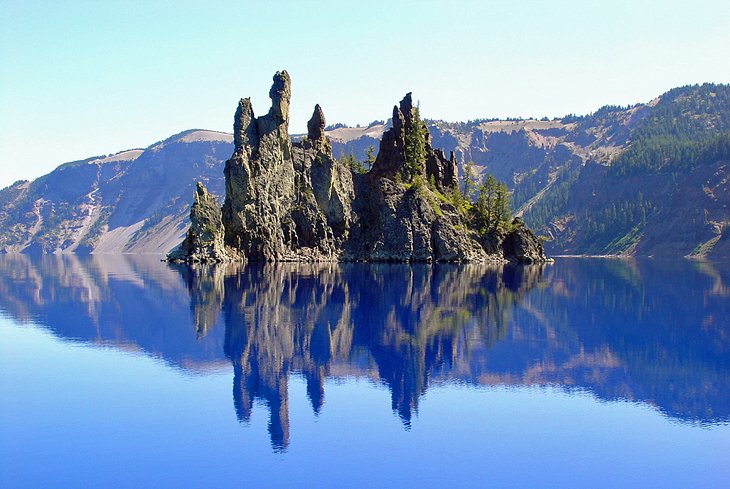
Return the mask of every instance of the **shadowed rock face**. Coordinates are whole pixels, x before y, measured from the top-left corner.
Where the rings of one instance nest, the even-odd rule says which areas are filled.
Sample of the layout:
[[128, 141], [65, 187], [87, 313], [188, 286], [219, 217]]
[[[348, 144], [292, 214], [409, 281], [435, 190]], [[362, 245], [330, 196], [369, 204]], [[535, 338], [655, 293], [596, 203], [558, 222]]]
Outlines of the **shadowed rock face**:
[[[224, 261], [232, 259], [255, 261], [371, 261], [426, 262], [501, 261], [505, 259], [499, 246], [487, 248], [481, 245], [477, 233], [469, 229], [467, 220], [444, 196], [457, 190], [458, 175], [454, 154], [447, 160], [443, 151], [432, 148], [430, 134], [419, 118], [409, 92], [393, 111], [393, 127], [383, 135], [378, 155], [369, 173], [354, 175], [348, 166], [332, 157], [330, 142], [325, 134], [325, 116], [320, 106], [316, 105], [308, 125], [307, 138], [293, 144], [288, 133], [291, 81], [287, 71], [276, 72], [270, 94], [272, 105], [266, 116], [255, 117], [249, 97], [240, 101], [234, 119], [234, 153], [225, 165], [226, 196], [216, 234], [224, 237], [224, 248], [217, 239], [205, 241], [216, 247], [206, 252], [192, 244], [198, 230], [167, 258], [174, 261]], [[422, 143], [420, 161], [407, 155], [409, 142], [418, 137]], [[512, 257], [523, 256], [513, 252]]]
[[[406, 132], [412, 130], [414, 123], [412, 97], [408, 92], [399, 105], [393, 108], [393, 126], [383, 134], [380, 144], [378, 155], [372, 169], [371, 176], [376, 178], [385, 177], [392, 178], [402, 173], [406, 164], [405, 152], [406, 140]], [[448, 161], [443, 151], [432, 148], [431, 143], [431, 134], [424, 125], [426, 158], [425, 165], [425, 177], [429, 180], [433, 180], [439, 191], [446, 191], [457, 188], [458, 179], [456, 161], [452, 152]]]
[[539, 238], [529, 229], [519, 217], [516, 217], [512, 223], [513, 230], [507, 234], [502, 244], [504, 255], [508, 260], [513, 261], [530, 263], [535, 262], [540, 262], [545, 260], [543, 245]]
[[[406, 163], [406, 133], [414, 130], [414, 123], [422, 124], [415, 115], [410, 92], [393, 110], [393, 127], [384, 133], [378, 155], [371, 171], [363, 178], [361, 187], [356, 189], [356, 208], [362, 219], [358, 237], [362, 247], [354, 254], [370, 261], [416, 261], [420, 262], [439, 261], [451, 262], [501, 260], [501, 253], [488, 254], [477, 241], [476, 234], [469, 230], [463, 216], [450, 204], [441, 200], [436, 192], [446, 194], [457, 190], [456, 164], [453, 158], [447, 162], [442, 152], [431, 148], [429, 131], [424, 127], [425, 166], [415, 169]], [[411, 181], [408, 185], [400, 184], [401, 180]]]

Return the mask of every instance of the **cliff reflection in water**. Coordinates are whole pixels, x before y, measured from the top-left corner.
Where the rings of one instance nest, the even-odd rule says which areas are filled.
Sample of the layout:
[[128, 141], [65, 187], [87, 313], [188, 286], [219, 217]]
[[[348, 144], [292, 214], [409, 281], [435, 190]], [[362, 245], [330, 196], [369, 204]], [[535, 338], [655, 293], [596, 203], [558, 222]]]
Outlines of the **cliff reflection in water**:
[[201, 372], [230, 363], [233, 367], [233, 405], [239, 421], [249, 420], [255, 400], [264, 401], [270, 410], [269, 430], [273, 447], [282, 451], [289, 444], [288, 383], [291, 373], [302, 375], [313, 411], [319, 413], [325, 404], [325, 379], [363, 376], [388, 387], [394, 410], [408, 427], [423, 395], [432, 383], [455, 381], [470, 385], [553, 385], [592, 392], [601, 399], [646, 402], [674, 419], [700, 424], [730, 421], [730, 269], [709, 264], [637, 262], [601, 260], [565, 260], [549, 266], [345, 265], [302, 264], [202, 266], [168, 266], [144, 257], [52, 257], [0, 256], [0, 307], [18, 321], [40, 323], [62, 338], [139, 349], [187, 371]]
[[[452, 367], [471, 341], [488, 345], [504, 336], [508, 312], [541, 277], [542, 267], [486, 268], [482, 266], [446, 266], [280, 264], [275, 265], [179, 267], [190, 290], [196, 331], [206, 331], [222, 306], [225, 328], [225, 354], [234, 366], [233, 397], [239, 420], [248, 421], [255, 398], [265, 400], [271, 412], [269, 428], [275, 448], [286, 448], [289, 437], [287, 406], [287, 382], [292, 371], [300, 372], [306, 380], [308, 397], [316, 414], [324, 403], [324, 380], [334, 372], [357, 375], [365, 374], [386, 384], [392, 393], [392, 407], [408, 426], [432, 374]], [[475, 330], [465, 328], [470, 324], [478, 325]]]

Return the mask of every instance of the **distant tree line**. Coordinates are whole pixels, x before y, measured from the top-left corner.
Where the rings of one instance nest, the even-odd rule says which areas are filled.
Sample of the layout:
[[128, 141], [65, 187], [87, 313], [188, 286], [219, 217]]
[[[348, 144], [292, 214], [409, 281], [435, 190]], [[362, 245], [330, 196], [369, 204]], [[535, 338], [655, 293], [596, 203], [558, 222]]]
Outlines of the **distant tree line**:
[[637, 192], [633, 200], [624, 200], [611, 203], [600, 209], [585, 209], [582, 216], [578, 216], [582, 221], [584, 235], [583, 239], [589, 243], [596, 243], [599, 247], [594, 251], [605, 252], [621, 251], [635, 239], [638, 239], [638, 232], [644, 228], [648, 220], [657, 210], [651, 201], [645, 200], [641, 192]]
[[372, 167], [375, 161], [375, 147], [372, 145], [365, 149], [366, 159], [362, 161], [357, 160], [352, 152], [346, 154], [343, 152], [338, 159], [339, 162], [348, 168], [354, 173], [359, 174], [367, 173]]
[[671, 136], [658, 136], [636, 141], [614, 161], [608, 173], [613, 176], [624, 176], [657, 172], [678, 173], [687, 173], [700, 166], [714, 163], [721, 160], [730, 160], [730, 131], [722, 134], [695, 140], [684, 139]]
[[[545, 227], [557, 216], [561, 214], [568, 201], [574, 183], [578, 180], [581, 170], [580, 165], [573, 165], [561, 171], [554, 186], [536, 203], [525, 213], [525, 220], [536, 228], [541, 229]], [[525, 195], [534, 196], [538, 190], [536, 184], [533, 183], [533, 192]]]
[[684, 87], [669, 91], [635, 129], [632, 134], [632, 143], [612, 164], [610, 173], [615, 176], [620, 176], [659, 172], [675, 172], [684, 173], [704, 164], [710, 164], [730, 157], [730, 87], [723, 85], [705, 84], [700, 86]]

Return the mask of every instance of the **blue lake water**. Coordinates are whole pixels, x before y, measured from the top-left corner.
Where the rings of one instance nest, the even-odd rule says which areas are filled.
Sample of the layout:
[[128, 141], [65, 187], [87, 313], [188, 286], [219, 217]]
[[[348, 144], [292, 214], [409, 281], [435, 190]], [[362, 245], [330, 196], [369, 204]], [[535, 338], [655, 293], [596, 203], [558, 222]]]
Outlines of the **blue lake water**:
[[352, 265], [170, 266], [153, 257], [0, 256], [0, 487], [508, 487], [513, 488], [728, 487], [730, 471], [730, 265], [710, 263], [565, 259], [543, 266]]

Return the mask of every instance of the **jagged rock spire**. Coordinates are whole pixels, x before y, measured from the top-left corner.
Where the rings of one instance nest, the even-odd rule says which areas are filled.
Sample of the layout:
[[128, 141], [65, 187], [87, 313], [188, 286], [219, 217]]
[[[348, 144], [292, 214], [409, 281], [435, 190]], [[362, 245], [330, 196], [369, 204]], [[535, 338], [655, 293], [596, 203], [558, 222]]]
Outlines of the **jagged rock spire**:
[[[383, 134], [380, 143], [379, 151], [370, 173], [373, 178], [387, 177], [392, 178], [401, 171], [405, 164], [405, 138], [406, 116], [398, 105], [393, 106], [392, 127]], [[401, 106], [407, 107], [406, 101], [407, 95], [401, 103]]]
[[311, 140], [318, 140], [324, 136], [324, 129], [326, 125], [325, 117], [321, 108], [319, 104], [315, 104], [313, 115], [307, 124], [308, 132], [308, 138], [311, 142]]
[[[413, 129], [416, 118], [411, 92], [408, 92], [397, 106], [393, 108], [392, 128], [384, 133], [380, 145], [380, 149], [371, 174], [372, 178], [388, 177], [386, 178], [406, 177], [409, 171], [406, 167], [406, 134]], [[431, 136], [429, 131], [425, 130], [423, 135], [425, 151], [425, 171], [422, 176], [433, 182], [440, 191], [446, 192], [457, 187], [458, 179], [456, 161], [452, 153], [448, 161], [443, 151], [434, 149], [431, 145]]]
[[184, 241], [176, 248], [168, 254], [168, 260], [175, 261], [200, 262], [222, 262], [228, 260], [224, 245], [224, 227], [222, 222], [221, 211], [216, 202], [215, 197], [208, 192], [201, 182], [197, 182], [190, 214], [191, 225]]
[[254, 119], [254, 114], [250, 98], [242, 98], [240, 101], [234, 117], [234, 141], [235, 151], [239, 152], [246, 146], [255, 146], [257, 142], [256, 125], [251, 123]]
[[408, 92], [400, 102], [399, 107], [401, 113], [404, 118], [405, 128], [409, 130], [412, 124], [413, 112], [412, 93]]
[[311, 119], [307, 122], [308, 133], [307, 138], [314, 149], [327, 153], [331, 152], [331, 147], [324, 130], [326, 126], [325, 116], [319, 104], [316, 104]]
[[287, 70], [277, 71], [273, 78], [273, 83], [269, 95], [272, 101], [272, 106], [269, 113], [273, 116], [277, 124], [284, 124], [288, 126], [289, 120], [289, 108], [291, 97], [291, 80]]

